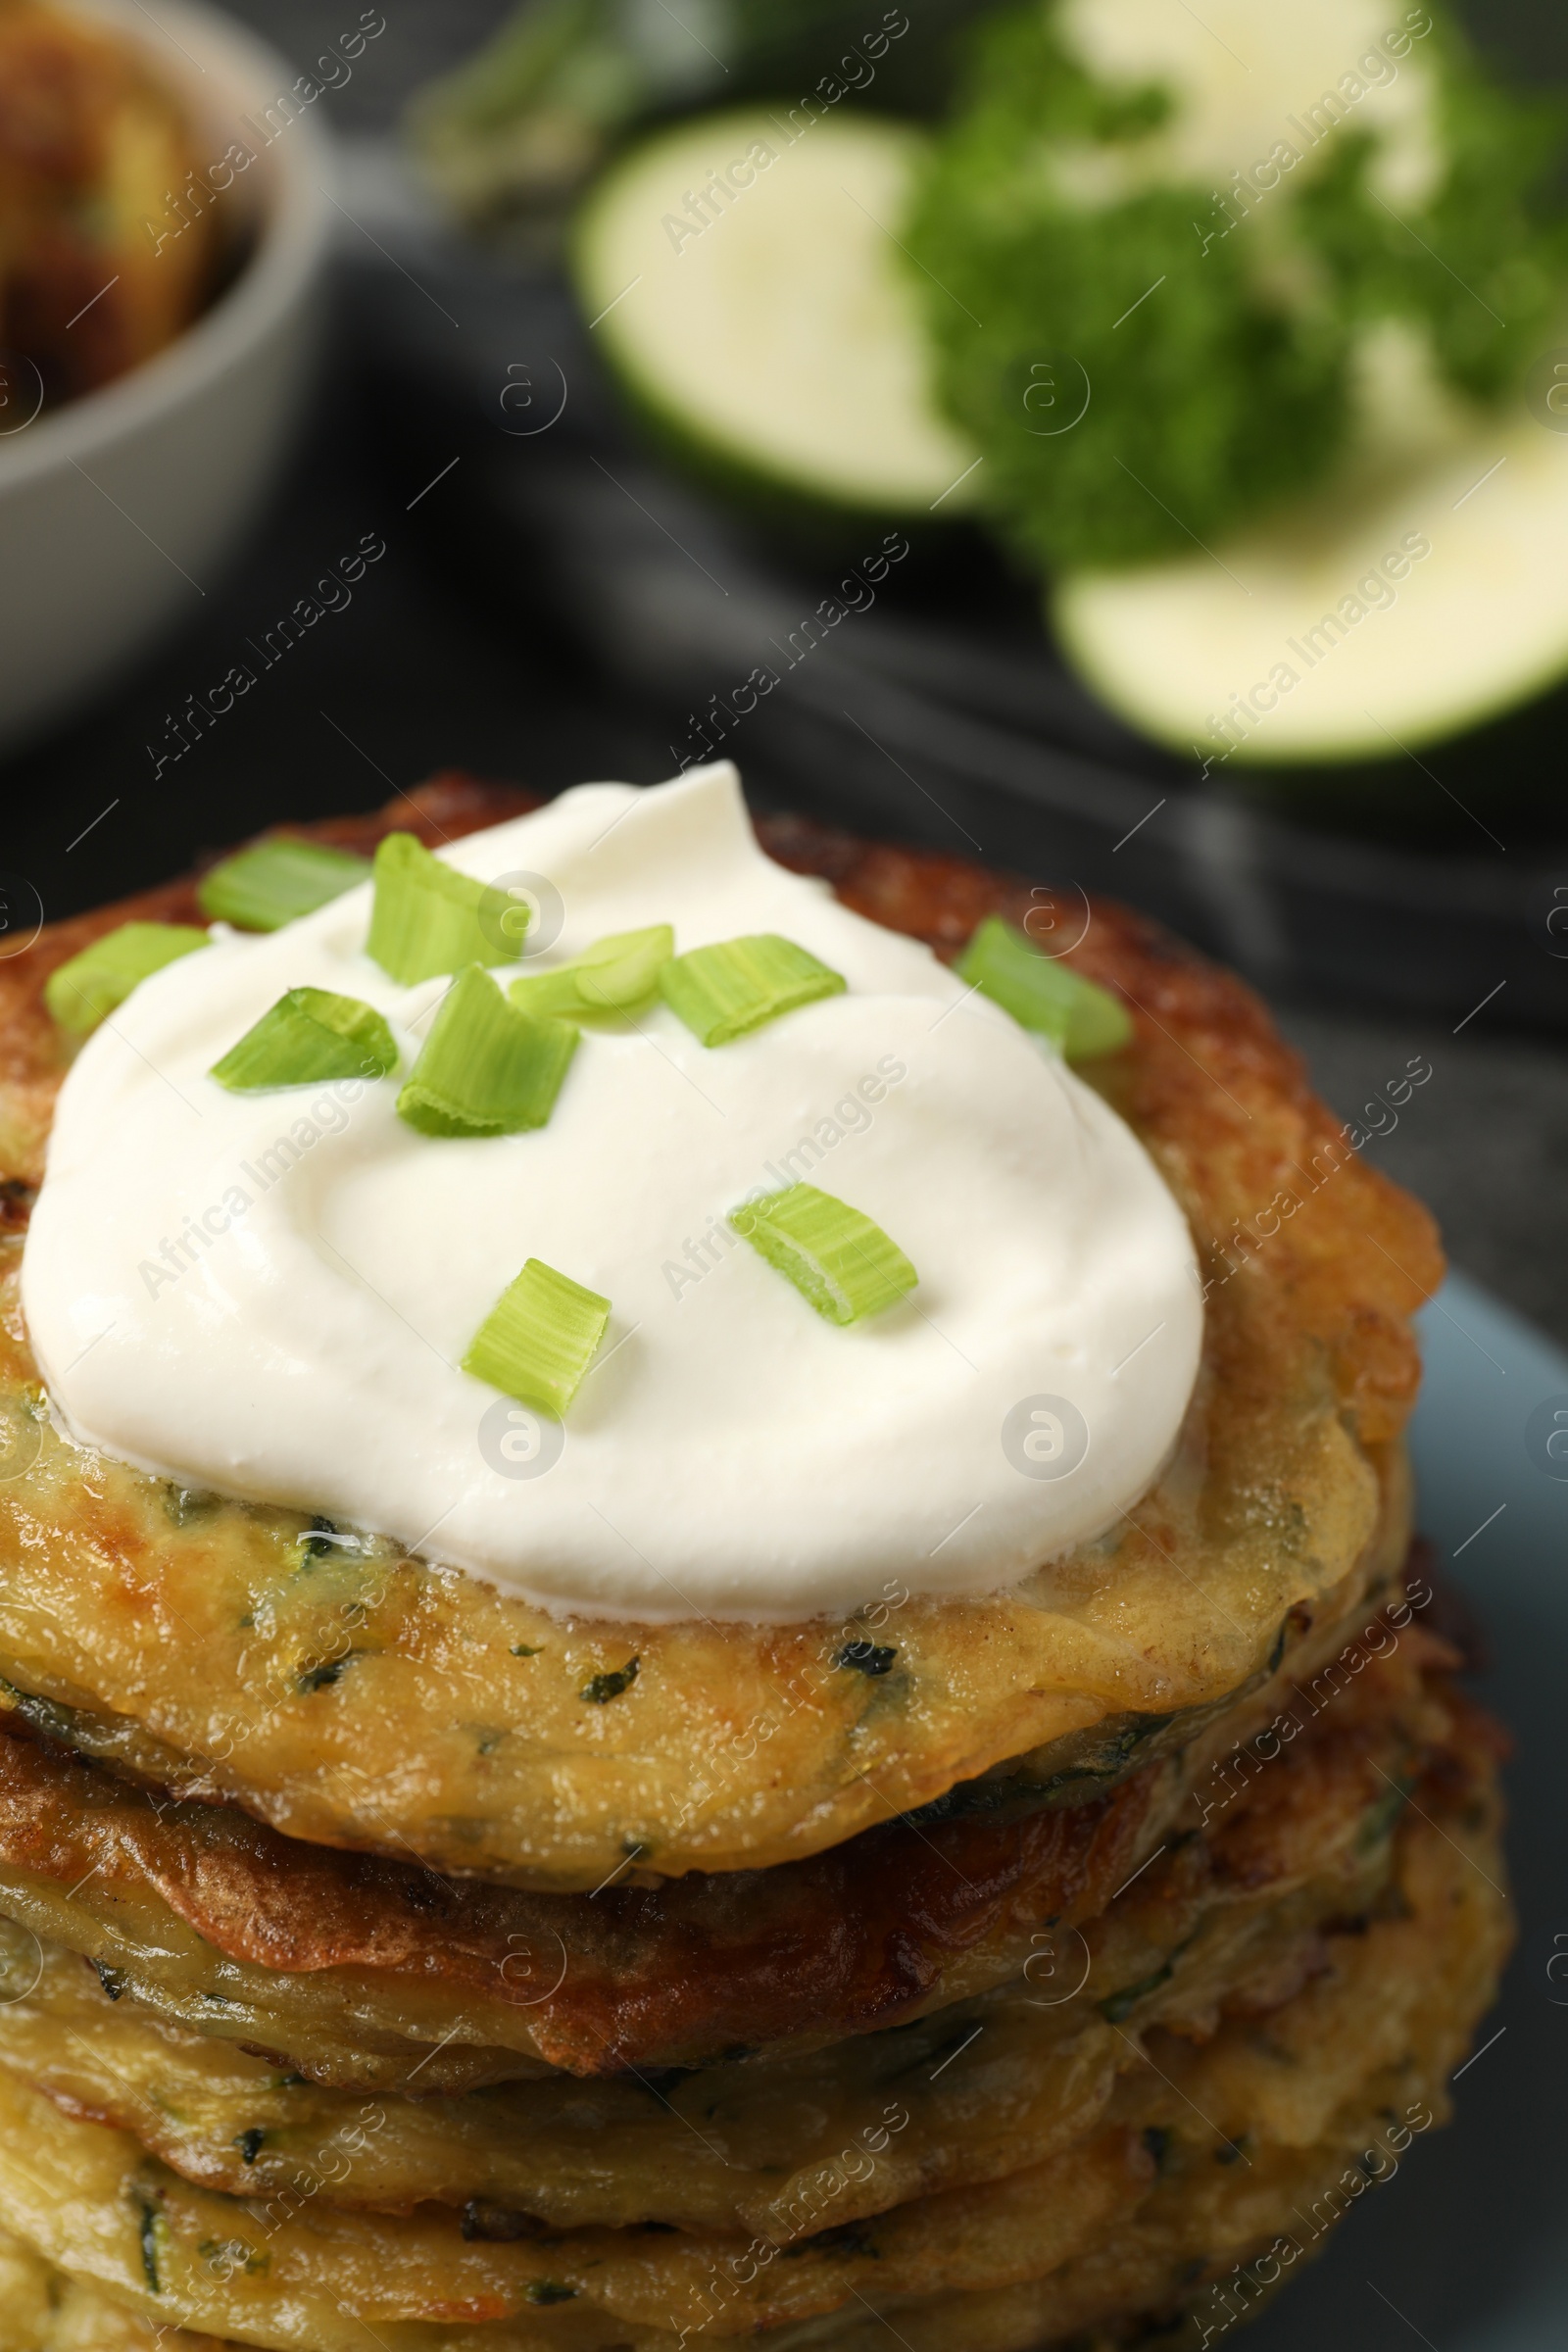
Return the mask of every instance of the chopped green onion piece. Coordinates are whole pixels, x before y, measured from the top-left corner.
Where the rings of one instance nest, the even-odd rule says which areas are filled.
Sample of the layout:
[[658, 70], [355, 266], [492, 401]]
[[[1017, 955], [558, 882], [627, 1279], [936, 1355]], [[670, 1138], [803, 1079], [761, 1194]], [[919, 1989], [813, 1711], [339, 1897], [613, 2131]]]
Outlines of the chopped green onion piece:
[[1006, 1009], [1022, 1026], [1049, 1037], [1070, 1061], [1087, 1060], [1120, 1050], [1133, 1036], [1132, 1022], [1123, 1004], [1109, 992], [1036, 950], [1022, 932], [994, 915], [981, 923], [954, 967], [958, 975]]
[[609, 1320], [611, 1301], [532, 1257], [486, 1317], [463, 1360], [464, 1369], [532, 1408], [563, 1418], [600, 1346]]
[[664, 924], [602, 938], [568, 963], [548, 971], [527, 975], [510, 984], [511, 999], [529, 1011], [576, 1018], [636, 1007], [657, 992], [662, 968], [672, 956], [674, 933], [671, 925]]
[[846, 989], [846, 981], [798, 944], [772, 933], [744, 937], [694, 950], [667, 962], [660, 972], [660, 987], [667, 1004], [705, 1046], [713, 1047], [732, 1041], [782, 1014]]
[[208, 916], [252, 931], [270, 932], [327, 903], [371, 876], [370, 860], [329, 847], [290, 837], [276, 837], [246, 848], [209, 870], [197, 887], [198, 904]]
[[517, 960], [529, 908], [435, 858], [412, 834], [399, 832], [386, 836], [376, 850], [373, 867], [375, 889], [367, 951], [395, 979], [407, 985], [475, 964], [494, 965]]
[[288, 990], [212, 1068], [209, 1075], [231, 1091], [261, 1091], [347, 1078], [379, 1078], [396, 1069], [399, 1054], [385, 1018], [371, 1006], [359, 1000], [307, 986]]
[[171, 962], [211, 943], [206, 929], [153, 922], [128, 922], [102, 936], [49, 975], [43, 991], [47, 1008], [58, 1024], [73, 1035], [85, 1036], [129, 996], [138, 983]]
[[817, 1312], [843, 1327], [892, 1306], [915, 1287], [919, 1277], [910, 1261], [875, 1223], [842, 1200], [806, 1184], [799, 1184], [745, 1204], [730, 1213], [729, 1224], [772, 1265], [789, 1278]]
[[541, 1127], [548, 1121], [578, 1042], [579, 1032], [567, 1022], [533, 1014], [510, 1003], [498, 984], [475, 965], [466, 967], [442, 1000], [428, 1038], [397, 1101], [400, 1116], [425, 1134], [444, 1137], [489, 1136]]

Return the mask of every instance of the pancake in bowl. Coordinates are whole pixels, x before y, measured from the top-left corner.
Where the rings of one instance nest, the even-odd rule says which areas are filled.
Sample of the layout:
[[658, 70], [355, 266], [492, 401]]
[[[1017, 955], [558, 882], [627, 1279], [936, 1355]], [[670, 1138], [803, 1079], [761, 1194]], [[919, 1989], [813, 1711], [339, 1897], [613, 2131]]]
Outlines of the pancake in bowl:
[[[101, 2323], [282, 2348], [357, 2342], [368, 2327], [393, 2352], [549, 2346], [650, 2349], [767, 2329], [770, 2340], [1004, 2352], [1144, 2322], [1212, 2333], [1267, 2292], [1444, 2110], [1444, 2082], [1490, 1997], [1508, 1935], [1496, 1847], [1495, 1740], [1456, 1692], [1423, 1571], [1399, 1435], [1417, 1384], [1408, 1317], [1441, 1270], [1429, 1221], [1373, 1174], [1306, 1088], [1246, 990], [1122, 910], [1099, 907], [1068, 959], [1124, 1009], [1075, 1075], [903, 948], [834, 930], [735, 834], [727, 778], [557, 806], [554, 831], [506, 835], [537, 911], [554, 887], [569, 908], [585, 850], [583, 818], [625, 849], [620, 920], [653, 918], [659, 834], [645, 828], [696, 810], [698, 863], [731, 826], [718, 874], [726, 932], [754, 906], [851, 967], [850, 1007], [783, 1012], [794, 1061], [705, 1059], [659, 1011], [584, 1019], [576, 1074], [616, 1068], [628, 1089], [642, 1033], [690, 1089], [749, 1117], [744, 1071], [778, 1075], [786, 1142], [814, 1102], [808, 1037], [868, 1034], [858, 992], [947, 1037], [879, 1117], [894, 1136], [915, 1088], [950, 1125], [973, 1067], [1060, 1090], [1060, 1149], [1114, 1163], [1156, 1240], [1146, 1458], [1112, 1507], [999, 1590], [955, 1509], [916, 1546], [906, 1467], [840, 1456], [849, 1558], [760, 1456], [782, 1501], [587, 1527], [570, 1608], [499, 1555], [491, 1574], [397, 1521], [416, 1481], [347, 1510], [235, 1455], [226, 1493], [177, 1428], [166, 1441], [91, 1443], [92, 1415], [125, 1401], [78, 1379], [58, 1324], [91, 1287], [79, 1206], [103, 1176], [84, 1147], [94, 1087], [140, 1084], [113, 1034], [88, 1044], [65, 1089], [62, 1147], [27, 1240], [54, 1103], [73, 1054], [41, 999], [49, 975], [125, 917], [195, 925], [189, 885], [50, 933], [1, 970], [10, 1476], [0, 1483], [0, 2214], [38, 2350]], [[355, 973], [401, 1028], [423, 1012], [375, 982], [363, 952], [368, 893], [158, 976], [110, 1014], [216, 1126], [225, 1114], [180, 1041], [265, 951], [296, 986]], [[1031, 894], [955, 861], [855, 845], [793, 822], [766, 843], [784, 865], [947, 956], [992, 914], [1029, 941]], [[616, 1464], [593, 1446], [691, 1330], [691, 1284], [707, 1315], [807, 1308], [710, 1229], [670, 1259], [668, 1323], [611, 1328], [611, 1405], [567, 1410], [564, 1458]], [[176, 1314], [204, 1298], [215, 1345], [234, 1258], [162, 1248], [131, 1318], [154, 1410]], [[438, 844], [480, 830], [466, 870], [492, 883], [503, 851], [484, 830], [517, 815], [520, 798], [452, 780], [414, 803]], [[325, 1115], [292, 1196], [323, 1250], [356, 1248], [378, 1213], [373, 1186], [354, 1195], [358, 1228], [323, 1221]], [[953, 1260], [873, 1331], [973, 1336]], [[363, 1125], [346, 1151], [493, 1170], [512, 1142], [419, 1143]], [[1011, 1525], [1001, 1415], [978, 1448], [956, 1404], [951, 1456]], [[837, 1143], [817, 1139], [821, 1184], [871, 1186], [876, 1160], [846, 1110]], [[325, 831], [341, 850], [405, 829], [410, 808]], [[1094, 1424], [1106, 1457], [1136, 1464], [1113, 1399]], [[795, 1586], [780, 1528], [816, 1529]], [[575, 1520], [615, 1499], [609, 1484], [578, 1488]], [[1028, 1320], [1028, 1249], [1019, 1246], [1019, 1321]]]

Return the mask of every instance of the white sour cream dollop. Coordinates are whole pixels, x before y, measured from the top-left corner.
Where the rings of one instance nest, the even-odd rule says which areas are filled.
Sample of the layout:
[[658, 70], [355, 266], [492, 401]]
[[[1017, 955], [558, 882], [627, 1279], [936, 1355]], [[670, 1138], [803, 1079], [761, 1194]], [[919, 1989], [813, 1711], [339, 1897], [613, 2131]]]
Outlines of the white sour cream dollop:
[[[928, 1594], [995, 1591], [1113, 1523], [1150, 1484], [1175, 1442], [1197, 1369], [1202, 1310], [1186, 1221], [1136, 1137], [1092, 1090], [917, 945], [859, 918], [760, 853], [727, 762], [652, 789], [595, 784], [440, 852], [470, 875], [545, 877], [535, 971], [566, 959], [606, 933], [672, 921], [678, 951], [761, 930], [786, 934], [844, 975], [849, 990], [709, 1051], [660, 1003], [623, 1026], [588, 1026], [548, 1126], [500, 1140], [434, 1141], [396, 1116], [397, 1079], [236, 1096], [206, 1073], [286, 988], [306, 984], [360, 998], [386, 1014], [409, 1067], [446, 982], [401, 987], [366, 956], [368, 886], [268, 937], [228, 934], [147, 980], [88, 1043], [65, 1082], [24, 1263], [24, 1311], [57, 1414], [75, 1441], [188, 1483], [367, 1528], [557, 1609], [662, 1620], [698, 1615], [786, 1622], [873, 1600], [890, 1578]], [[921, 1281], [909, 1300], [847, 1330], [830, 1324], [723, 1222], [748, 1194], [804, 1179], [865, 1212], [911, 1257]], [[563, 1425], [542, 1423], [459, 1367], [477, 1326], [530, 1256], [612, 1299], [607, 1338]]]

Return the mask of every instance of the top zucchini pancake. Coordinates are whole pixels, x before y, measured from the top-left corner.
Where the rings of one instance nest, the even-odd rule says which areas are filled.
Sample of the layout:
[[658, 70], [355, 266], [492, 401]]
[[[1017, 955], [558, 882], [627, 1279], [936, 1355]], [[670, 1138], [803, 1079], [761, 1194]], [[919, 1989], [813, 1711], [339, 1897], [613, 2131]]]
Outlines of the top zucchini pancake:
[[[234, 1499], [76, 1442], [47, 1397], [20, 1304], [23, 1248], [73, 1047], [43, 1001], [49, 974], [124, 921], [201, 924], [195, 883], [182, 882], [47, 930], [0, 965], [0, 1160], [5, 1217], [0, 1362], [0, 1676], [22, 1726], [185, 1797], [234, 1805], [289, 1837], [551, 1892], [797, 1863], [896, 1816], [1009, 1816], [1098, 1795], [1264, 1683], [1292, 1642], [1348, 1616], [1403, 1548], [1407, 1509], [1398, 1441], [1418, 1381], [1409, 1317], [1442, 1275], [1431, 1221], [1357, 1155], [1247, 989], [1125, 909], [1097, 903], [1061, 962], [1124, 1005], [1131, 1038], [1078, 1072], [1143, 1144], [1190, 1226], [1202, 1294], [1201, 1357], [1174, 1445], [1111, 1524], [1000, 1591], [943, 1589], [941, 1537], [852, 1605], [762, 1623], [681, 1601], [681, 1578], [662, 1576], [668, 1607], [567, 1613], [402, 1543], [320, 1517], [331, 1498]], [[846, 907], [951, 959], [990, 915], [1023, 927], [1039, 902], [1026, 885], [945, 857], [868, 846], [792, 819], [760, 824], [762, 847], [792, 874], [817, 876]], [[362, 855], [396, 831], [440, 850], [538, 807], [527, 796], [452, 776], [372, 816], [313, 829], [317, 839]], [[623, 1147], [635, 1185], [640, 1138]]]

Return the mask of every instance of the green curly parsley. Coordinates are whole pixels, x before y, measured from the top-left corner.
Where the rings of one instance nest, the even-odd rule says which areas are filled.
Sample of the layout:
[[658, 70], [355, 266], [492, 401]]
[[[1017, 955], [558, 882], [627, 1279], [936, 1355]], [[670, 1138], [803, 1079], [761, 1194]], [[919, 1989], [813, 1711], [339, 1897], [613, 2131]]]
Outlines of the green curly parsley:
[[[1276, 502], [1321, 483], [1353, 439], [1355, 353], [1371, 321], [1401, 317], [1425, 330], [1438, 370], [1460, 393], [1494, 401], [1510, 391], [1552, 334], [1568, 281], [1568, 233], [1548, 181], [1565, 115], [1557, 102], [1515, 98], [1488, 81], [1457, 31], [1421, 9], [1420, 67], [1434, 76], [1444, 173], [1429, 198], [1391, 213], [1368, 184], [1379, 138], [1357, 122], [1353, 93], [1330, 130], [1270, 128], [1298, 152], [1250, 202], [1160, 173], [1160, 133], [1178, 101], [1156, 82], [1114, 84], [1095, 77], [1065, 45], [1054, 1], [1029, 0], [981, 27], [966, 94], [934, 150], [906, 233], [931, 336], [940, 399], [986, 459], [975, 487], [993, 519], [1027, 560], [1053, 569], [1128, 564], [1179, 554], [1233, 533]], [[1093, 388], [1083, 418], [1064, 432], [1041, 430], [1073, 411], [1075, 362]]]

